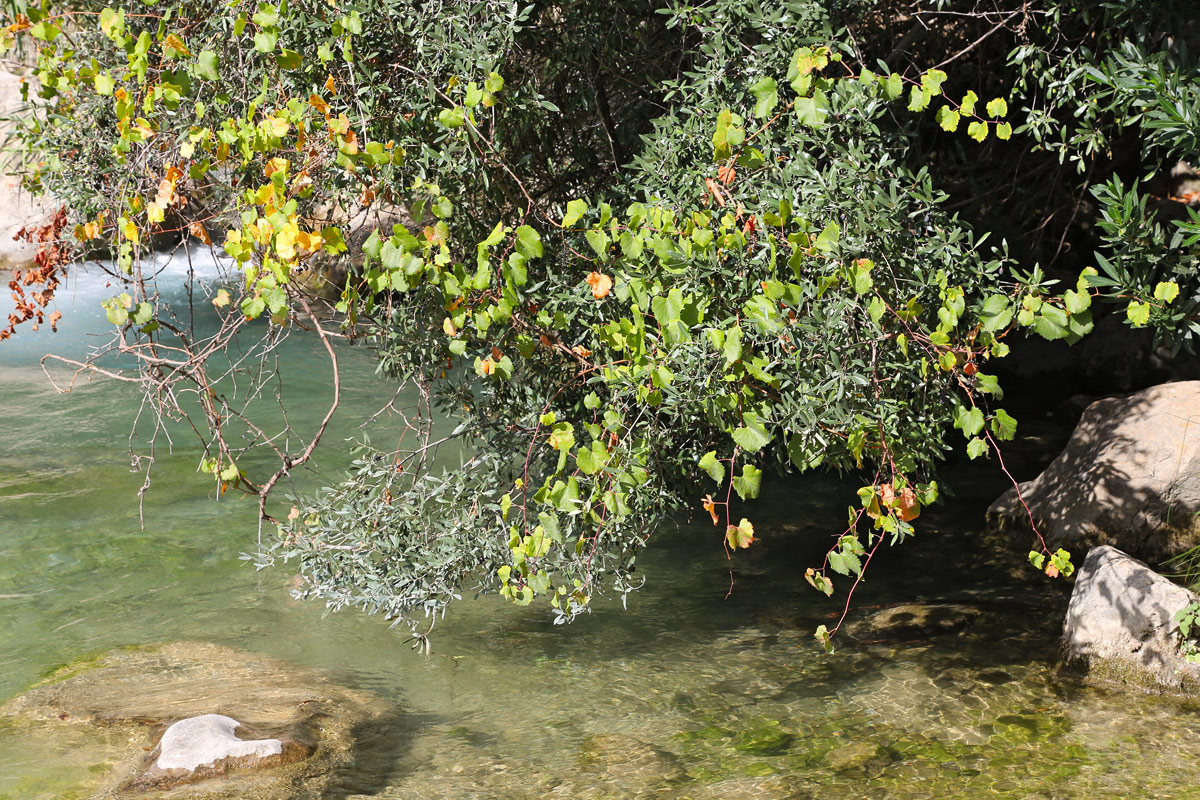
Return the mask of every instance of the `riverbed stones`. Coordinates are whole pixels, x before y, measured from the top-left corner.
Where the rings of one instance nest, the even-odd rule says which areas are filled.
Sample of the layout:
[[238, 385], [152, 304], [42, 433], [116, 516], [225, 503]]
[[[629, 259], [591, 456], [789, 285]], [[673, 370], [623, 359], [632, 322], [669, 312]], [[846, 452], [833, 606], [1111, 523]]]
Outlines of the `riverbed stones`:
[[607, 790], [644, 791], [661, 784], [681, 778], [685, 773], [675, 755], [631, 736], [614, 733], [591, 735], [583, 744], [580, 755], [580, 765], [585, 773], [591, 773], [590, 779]]
[[919, 603], [903, 603], [883, 608], [851, 624], [849, 632], [855, 639], [870, 643], [923, 640], [931, 636], [958, 632], [974, 624], [982, 613], [979, 608], [966, 604], [934, 602]]
[[1008, 490], [987, 510], [990, 523], [997, 529], [1012, 532], [1028, 531], [1030, 512], [1050, 549], [1064, 548], [1077, 555], [1096, 545], [1111, 545], [1137, 557], [1158, 561], [1200, 543], [1200, 389], [1200, 380], [1163, 384], [1125, 397], [1109, 398], [1093, 402], [1085, 411], [1064, 451], [1035, 479]]
[[1200, 664], [1189, 663], [1180, 652], [1181, 638], [1174, 614], [1195, 599], [1195, 595], [1151, 570], [1143, 563], [1112, 547], [1101, 546], [1091, 550], [1078, 574], [1064, 625], [1064, 643], [1068, 662], [1085, 670], [1088, 677], [1142, 688], [1176, 690], [1194, 694], [1200, 688]]
[[0, 722], [37, 730], [37, 738], [73, 735], [74, 731], [101, 732], [108, 751], [95, 759], [94, 776], [72, 796], [99, 800], [134, 798], [185, 800], [279, 800], [301, 796], [317, 796], [355, 759], [357, 734], [395, 718], [395, 709], [371, 694], [339, 686], [324, 675], [218, 645], [202, 643], [177, 643], [116, 651], [65, 667], [38, 685], [0, 707]]

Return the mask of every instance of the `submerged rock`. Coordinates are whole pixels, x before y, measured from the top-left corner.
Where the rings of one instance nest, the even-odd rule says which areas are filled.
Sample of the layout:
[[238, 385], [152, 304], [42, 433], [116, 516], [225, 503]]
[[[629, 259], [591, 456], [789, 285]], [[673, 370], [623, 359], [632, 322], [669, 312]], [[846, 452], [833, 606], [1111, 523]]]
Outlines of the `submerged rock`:
[[390, 705], [370, 694], [339, 686], [321, 675], [213, 644], [176, 643], [156, 647], [121, 650], [65, 667], [38, 685], [0, 707], [0, 721], [36, 731], [38, 738], [73, 735], [77, 730], [102, 732], [106, 750], [74, 796], [97, 800], [178, 798], [279, 800], [301, 796], [320, 796], [340, 771], [355, 761], [356, 732], [395, 713]]
[[1142, 558], [1161, 559], [1200, 544], [1200, 426], [1200, 380], [1159, 385], [1127, 397], [1102, 399], [1088, 406], [1065, 449], [1038, 478], [1007, 491], [987, 510], [990, 523], [999, 530], [1028, 531], [1030, 512], [1051, 550], [1061, 547], [1076, 553], [1105, 543]]
[[1194, 692], [1200, 689], [1200, 664], [1189, 663], [1180, 652], [1181, 637], [1173, 615], [1197, 596], [1152, 571], [1143, 563], [1108, 545], [1091, 549], [1078, 575], [1064, 624], [1064, 644], [1069, 662], [1084, 669], [1090, 677], [1146, 688], [1170, 689]]
[[848, 633], [855, 638], [867, 642], [895, 642], [920, 639], [935, 635], [956, 632], [968, 627], [978, 619], [982, 612], [975, 606], [953, 603], [904, 603], [884, 608], [852, 624]]
[[647, 791], [652, 787], [681, 778], [685, 774], [675, 755], [633, 737], [619, 734], [598, 734], [590, 737], [584, 742], [580, 755], [580, 765], [585, 773], [589, 773], [588, 782], [604, 787], [606, 791], [616, 789], [633, 792]]
[[887, 754], [884, 748], [873, 742], [867, 741], [850, 742], [843, 746], [830, 750], [825, 757], [825, 761], [831, 770], [838, 772], [844, 772], [865, 770], [874, 765], [887, 759]]

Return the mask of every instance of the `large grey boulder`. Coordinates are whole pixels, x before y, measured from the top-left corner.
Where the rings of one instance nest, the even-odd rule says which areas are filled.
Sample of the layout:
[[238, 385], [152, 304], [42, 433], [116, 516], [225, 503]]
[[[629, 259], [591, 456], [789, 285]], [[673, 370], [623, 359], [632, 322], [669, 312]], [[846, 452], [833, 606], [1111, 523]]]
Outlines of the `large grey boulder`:
[[1030, 512], [1050, 548], [1081, 552], [1092, 546], [1107, 544], [1146, 559], [1159, 560], [1200, 544], [1200, 391], [1200, 380], [1164, 384], [1124, 397], [1103, 399], [1091, 404], [1084, 413], [1064, 451], [1036, 479], [1020, 484], [1020, 497], [1014, 486], [987, 510], [992, 526], [1007, 531], [1028, 531]]
[[1195, 599], [1195, 595], [1151, 570], [1143, 563], [1112, 547], [1100, 546], [1091, 550], [1078, 573], [1064, 625], [1064, 644], [1068, 661], [1085, 669], [1089, 677], [1122, 683], [1142, 688], [1175, 690], [1192, 693], [1200, 688], [1200, 664], [1189, 663], [1180, 652], [1181, 637], [1173, 615]]

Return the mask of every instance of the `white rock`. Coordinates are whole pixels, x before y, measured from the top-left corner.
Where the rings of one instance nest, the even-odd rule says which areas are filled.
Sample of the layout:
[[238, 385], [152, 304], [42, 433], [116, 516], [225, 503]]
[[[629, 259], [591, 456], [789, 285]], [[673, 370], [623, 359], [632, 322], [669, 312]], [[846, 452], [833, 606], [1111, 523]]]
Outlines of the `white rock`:
[[161, 740], [161, 753], [155, 765], [161, 770], [184, 769], [190, 771], [225, 758], [233, 757], [237, 758], [249, 756], [263, 757], [282, 754], [282, 741], [278, 739], [246, 740], [237, 739], [234, 732], [241, 724], [235, 719], [217, 714], [207, 714], [178, 721], [168, 727]]
[[1195, 595], [1151, 570], [1143, 563], [1110, 546], [1101, 546], [1091, 550], [1078, 574], [1064, 625], [1064, 642], [1069, 660], [1084, 663], [1090, 675], [1149, 688], [1156, 686], [1187, 691], [1194, 690], [1200, 677], [1200, 665], [1186, 661], [1180, 652], [1180, 637], [1174, 614], [1195, 599]]

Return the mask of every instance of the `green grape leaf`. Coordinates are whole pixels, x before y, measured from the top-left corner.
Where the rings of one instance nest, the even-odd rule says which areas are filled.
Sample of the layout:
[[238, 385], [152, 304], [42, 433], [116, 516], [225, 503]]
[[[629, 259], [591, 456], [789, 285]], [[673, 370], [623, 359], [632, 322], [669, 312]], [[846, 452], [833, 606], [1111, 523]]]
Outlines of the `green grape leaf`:
[[1169, 282], [1161, 282], [1156, 285], [1154, 292], [1155, 299], [1163, 302], [1169, 304], [1178, 297], [1180, 289], [1177, 283], [1173, 281]]
[[576, 224], [588, 210], [588, 203], [580, 198], [567, 202], [567, 210], [561, 223], [561, 227], [566, 228], [570, 228]]
[[733, 488], [742, 500], [748, 500], [758, 497], [760, 489], [762, 471], [753, 465], [747, 464], [743, 467], [742, 475], [733, 478]]
[[749, 88], [756, 101], [753, 114], [760, 119], [769, 117], [778, 103], [778, 89], [776, 80], [771, 77], [763, 77]]
[[1146, 325], [1149, 320], [1150, 308], [1149, 304], [1136, 301], [1131, 301], [1126, 310], [1126, 315], [1129, 322], [1135, 327], [1140, 327]]
[[725, 478], [726, 472], [724, 464], [716, 458], [716, 451], [709, 451], [702, 456], [697, 465], [708, 474], [718, 485], [722, 485]]

